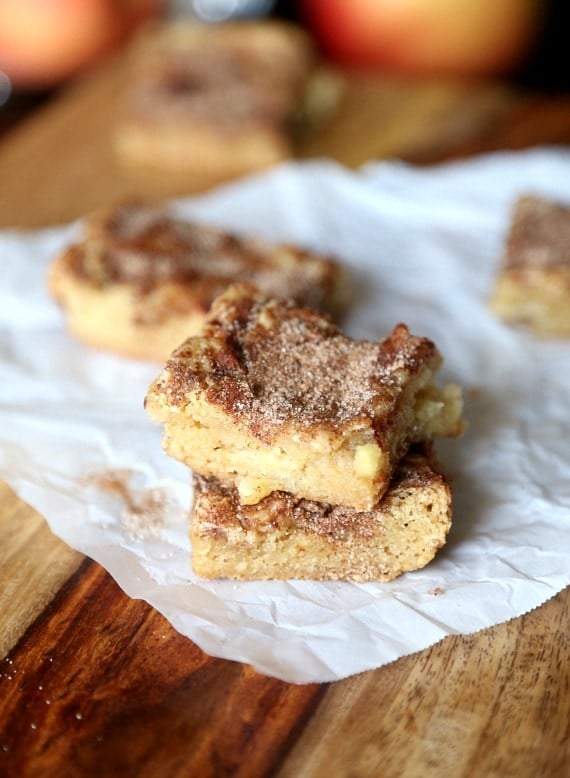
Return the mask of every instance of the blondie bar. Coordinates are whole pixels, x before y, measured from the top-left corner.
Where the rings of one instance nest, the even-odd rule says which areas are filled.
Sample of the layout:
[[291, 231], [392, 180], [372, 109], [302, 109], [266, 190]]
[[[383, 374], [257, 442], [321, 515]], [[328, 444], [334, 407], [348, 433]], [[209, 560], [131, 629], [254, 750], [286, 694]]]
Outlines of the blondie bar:
[[65, 312], [70, 331], [88, 344], [130, 356], [163, 362], [183, 340], [199, 331], [212, 300], [235, 280], [249, 280], [268, 294], [295, 299], [305, 305], [330, 311], [339, 311], [346, 286], [340, 264], [293, 246], [271, 244], [254, 237], [234, 235], [199, 223], [173, 218], [160, 208], [133, 204], [124, 204], [94, 214], [86, 220], [83, 238], [68, 248], [51, 264], [48, 287]]
[[213, 182], [235, 177], [270, 166], [292, 155], [295, 122], [302, 112], [314, 61], [313, 47], [307, 35], [297, 26], [275, 21], [226, 23], [213, 25], [179, 22], [164, 24], [141, 42], [133, 58], [132, 68], [125, 84], [123, 107], [117, 119], [114, 143], [119, 158], [129, 166], [165, 171]]
[[491, 308], [507, 322], [523, 324], [543, 334], [570, 335], [570, 205], [565, 205], [535, 196], [525, 196], [518, 200], [513, 212], [502, 265], [491, 301]]

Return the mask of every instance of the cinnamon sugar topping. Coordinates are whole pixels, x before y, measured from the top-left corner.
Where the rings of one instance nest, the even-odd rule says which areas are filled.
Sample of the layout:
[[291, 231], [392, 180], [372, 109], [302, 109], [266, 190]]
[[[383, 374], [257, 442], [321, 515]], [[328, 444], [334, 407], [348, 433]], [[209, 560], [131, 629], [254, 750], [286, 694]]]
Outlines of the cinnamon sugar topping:
[[292, 29], [271, 25], [254, 27], [224, 25], [202, 28], [201, 34], [159, 39], [155, 43], [155, 50], [146, 50], [133, 85], [129, 106], [132, 114], [154, 124], [188, 122], [214, 127], [217, 132], [232, 132], [254, 124], [272, 125], [279, 129], [286, 129], [296, 113], [313, 57], [312, 50], [305, 36], [293, 34]]
[[243, 285], [236, 285], [215, 302], [201, 338], [190, 339], [178, 349], [167, 363], [163, 384], [172, 404], [184, 405], [187, 390], [198, 384], [207, 394], [208, 400], [222, 406], [230, 413], [262, 431], [292, 419], [301, 425], [326, 424], [333, 425], [372, 424], [375, 416], [394, 410], [399, 394], [398, 389], [407, 379], [428, 364], [432, 367], [439, 363], [439, 356], [432, 341], [410, 335], [405, 325], [399, 325], [383, 343], [350, 340], [327, 319], [309, 310], [297, 308], [291, 303], [269, 301]]
[[505, 267], [511, 270], [538, 267], [563, 267], [570, 268], [570, 207], [535, 197], [527, 196], [519, 199], [515, 207], [510, 233], [508, 238]]
[[340, 269], [333, 261], [295, 247], [271, 245], [251, 237], [239, 236], [201, 224], [171, 217], [159, 208], [134, 204], [125, 204], [96, 214], [87, 222], [85, 239], [68, 253], [70, 269], [76, 275], [99, 287], [117, 283], [129, 284], [141, 293], [151, 292], [164, 281], [192, 287], [192, 291], [204, 301], [204, 308], [232, 282], [237, 280], [250, 281], [267, 294], [294, 298], [309, 306], [319, 308], [334, 295]]

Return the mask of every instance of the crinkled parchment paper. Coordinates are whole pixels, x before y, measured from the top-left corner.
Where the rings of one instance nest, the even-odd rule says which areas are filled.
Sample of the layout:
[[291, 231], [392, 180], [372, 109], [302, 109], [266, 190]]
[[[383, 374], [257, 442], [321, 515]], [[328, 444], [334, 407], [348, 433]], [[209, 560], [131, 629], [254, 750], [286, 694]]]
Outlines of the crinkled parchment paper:
[[387, 584], [201, 581], [191, 574], [186, 520], [192, 493], [187, 470], [161, 453], [160, 432], [143, 411], [143, 395], [161, 366], [131, 362], [87, 349], [67, 336], [60, 313], [45, 291], [45, 277], [50, 258], [76, 233], [77, 225], [26, 234], [0, 233], [0, 474], [23, 499], [44, 515], [55, 534], [105, 567], [130, 596], [147, 600], [209, 654], [250, 663], [262, 672], [293, 682], [328, 681], [373, 668], [428, 646], [449, 634], [473, 632], [525, 613], [551, 597], [570, 582], [570, 341], [552, 341], [506, 327], [487, 310], [486, 301], [493, 285], [513, 199], [522, 192], [534, 192], [570, 202], [570, 154], [567, 150], [540, 149], [527, 152], [492, 155], [424, 170], [397, 163], [374, 164], [354, 174], [330, 162], [292, 163], [193, 200], [175, 203], [178, 210], [229, 228], [251, 230], [275, 240], [291, 240], [335, 255], [351, 269], [355, 302], [345, 328], [354, 337], [380, 338], [402, 320], [416, 333], [433, 338], [446, 358], [442, 378], [464, 384], [469, 432], [461, 441], [444, 441], [438, 448], [454, 489], [454, 525], [447, 545], [428, 567]]

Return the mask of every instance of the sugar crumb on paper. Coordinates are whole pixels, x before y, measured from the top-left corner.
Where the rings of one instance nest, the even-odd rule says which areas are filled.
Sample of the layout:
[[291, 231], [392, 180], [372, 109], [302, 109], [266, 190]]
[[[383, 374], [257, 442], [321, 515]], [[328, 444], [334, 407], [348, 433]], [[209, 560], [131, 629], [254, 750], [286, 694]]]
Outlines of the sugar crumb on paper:
[[118, 498], [122, 503], [119, 517], [124, 528], [132, 539], [140, 540], [160, 536], [161, 531], [165, 525], [167, 511], [171, 510], [171, 498], [167, 490], [157, 487], [142, 490], [134, 488], [131, 483], [135, 473], [127, 469], [117, 469], [90, 476], [86, 480], [87, 484]]

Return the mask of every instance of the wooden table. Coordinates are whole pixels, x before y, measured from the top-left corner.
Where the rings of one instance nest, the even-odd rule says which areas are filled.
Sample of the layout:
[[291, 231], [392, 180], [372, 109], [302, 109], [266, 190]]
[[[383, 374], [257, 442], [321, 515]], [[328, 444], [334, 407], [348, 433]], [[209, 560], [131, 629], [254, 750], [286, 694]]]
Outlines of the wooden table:
[[[570, 769], [570, 643], [568, 635], [570, 592], [566, 590], [530, 614], [472, 636], [448, 637], [435, 647], [364, 674], [329, 685], [292, 685], [259, 675], [248, 666], [209, 657], [175, 630], [146, 603], [129, 599], [100, 566], [67, 547], [52, 535], [43, 519], [0, 484], [0, 777], [130, 776], [160, 778], [184, 776], [374, 777], [457, 776], [559, 777]], [[313, 129], [299, 142], [299, 157], [327, 155], [353, 167], [368, 160], [396, 156], [423, 164], [495, 149], [570, 142], [570, 99], [524, 94], [504, 84], [426, 83], [351, 74], [339, 113], [327, 128]], [[134, 193], [152, 199], [200, 190], [204, 183], [135, 177], [117, 168], [108, 139], [124, 65], [117, 61], [74, 87], [3, 139], [0, 145], [0, 226], [32, 227], [66, 221], [112, 199]]]

